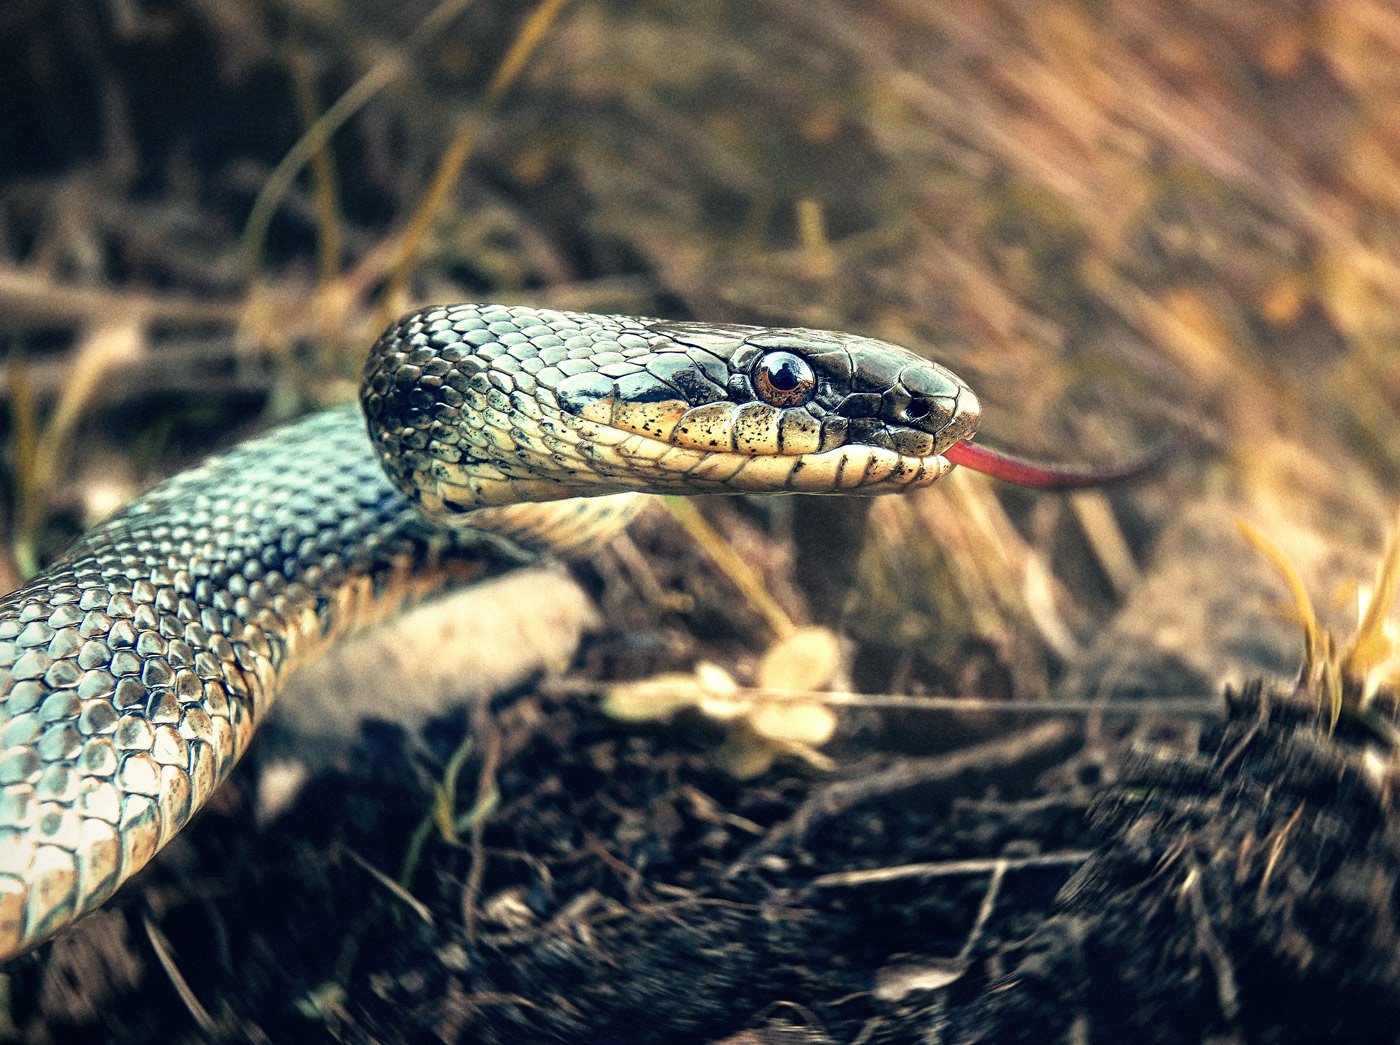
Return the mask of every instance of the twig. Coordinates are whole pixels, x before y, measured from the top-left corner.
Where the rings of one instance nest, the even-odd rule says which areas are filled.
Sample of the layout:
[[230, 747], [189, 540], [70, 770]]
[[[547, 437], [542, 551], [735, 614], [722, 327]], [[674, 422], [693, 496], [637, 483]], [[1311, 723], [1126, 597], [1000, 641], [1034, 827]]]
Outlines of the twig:
[[796, 628], [790, 617], [769, 593], [755, 572], [714, 529], [688, 498], [667, 496], [662, 501], [673, 516], [742, 593], [751, 605], [766, 621], [777, 637], [784, 638], [794, 633]]
[[[165, 342], [106, 372], [93, 403], [121, 403], [139, 394], [158, 398], [162, 392], [196, 395], [215, 400], [234, 394], [252, 395], [267, 391], [273, 383], [275, 361], [269, 354], [239, 356], [227, 336], [196, 339], [193, 335], [174, 342]], [[66, 355], [60, 358], [26, 359], [24, 377], [38, 406], [62, 396], [72, 378], [72, 360]], [[23, 394], [11, 368], [0, 374], [0, 398], [12, 399]]]
[[1239, 1019], [1240, 1009], [1238, 983], [1231, 959], [1211, 924], [1209, 912], [1201, 892], [1199, 870], [1192, 866], [1181, 886], [1181, 892], [1185, 895], [1197, 935], [1198, 944], [1209, 962], [1215, 974], [1217, 999], [1221, 1013], [1229, 1023], [1234, 1024]]
[[1066, 744], [1078, 730], [1069, 723], [1047, 722], [993, 741], [967, 747], [936, 758], [911, 759], [863, 778], [833, 783], [808, 798], [788, 820], [775, 826], [767, 835], [738, 858], [726, 872], [729, 877], [752, 866], [758, 859], [806, 836], [821, 823], [845, 814], [860, 804], [906, 791], [952, 781], [971, 773], [990, 774], [1030, 760]]
[[200, 325], [234, 325], [242, 307], [236, 302], [211, 302], [201, 298], [172, 294], [134, 293], [55, 281], [37, 273], [0, 264], [0, 309], [8, 329], [29, 327], [51, 329], [57, 326], [108, 322], [117, 317], [133, 322]]
[[457, 785], [460, 772], [474, 747], [475, 738], [469, 731], [450, 757], [444, 769], [442, 779], [434, 788], [432, 804], [410, 837], [401, 866], [398, 882], [405, 890], [410, 888], [422, 856], [423, 848], [435, 830], [447, 844], [461, 845], [455, 823], [457, 816], [455, 809]]
[[434, 925], [434, 919], [428, 907], [411, 894], [404, 886], [377, 868], [353, 849], [345, 848], [345, 852], [353, 862], [363, 869], [377, 882], [403, 903], [427, 925]]
[[994, 908], [1008, 869], [1009, 861], [1003, 858], [994, 860], [990, 878], [973, 924], [957, 956], [961, 961], [969, 958]]
[[57, 480], [74, 431], [94, 397], [100, 392], [109, 372], [141, 356], [146, 331], [138, 324], [119, 317], [93, 326], [80, 341], [75, 359], [69, 362], [69, 380], [64, 384], [46, 425], [36, 432], [36, 412], [23, 357], [17, 353], [10, 356], [10, 380], [15, 392], [17, 483], [13, 543], [15, 560], [21, 573], [30, 577], [38, 568], [36, 542], [43, 503]]
[[205, 1035], [211, 1039], [219, 1037], [217, 1023], [195, 995], [188, 982], [176, 965], [166, 940], [149, 916], [142, 915], [143, 925], [152, 948], [182, 1003]]
[[829, 873], [813, 879], [809, 884], [811, 888], [853, 888], [911, 879], [931, 879], [973, 876], [995, 873], [1000, 868], [1009, 873], [1020, 870], [1079, 866], [1092, 855], [1088, 850], [1070, 850], [1053, 853], [1039, 854], [1017, 858], [997, 857], [921, 863]]
[[477, 903], [484, 879], [486, 858], [483, 838], [489, 810], [495, 807], [499, 800], [499, 791], [496, 781], [501, 759], [501, 738], [492, 716], [489, 701], [481, 700], [472, 705], [472, 731], [481, 745], [482, 761], [478, 778], [477, 795], [474, 810], [482, 812], [470, 817], [470, 862], [462, 896], [462, 911], [464, 931], [469, 947], [475, 946], [477, 926]]
[[[759, 687], [738, 687], [725, 692], [726, 697], [757, 702], [819, 704], [827, 706], [905, 710], [958, 716], [987, 715], [1033, 718], [1073, 717], [1140, 718], [1152, 716], [1211, 719], [1225, 717], [1227, 708], [1217, 697], [1171, 697], [1144, 699], [1014, 701], [966, 697], [837, 691], [768, 689]], [[582, 679], [545, 679], [539, 688], [550, 695], [573, 696], [593, 694], [607, 688], [611, 683]]]
[[[320, 326], [318, 364], [321, 378], [337, 373], [336, 333], [345, 299], [340, 292], [343, 285], [339, 277], [344, 246], [340, 192], [332, 156], [327, 144], [322, 142], [311, 155], [312, 189], [317, 235], [316, 249], [318, 274], [316, 311]], [[304, 50], [293, 49], [290, 54], [294, 93], [308, 130], [317, 120], [317, 101], [310, 59]]]
[[1086, 490], [1077, 492], [1068, 498], [1070, 507], [1091, 551], [1114, 591], [1120, 597], [1134, 589], [1141, 579], [1141, 574], [1113, 511], [1109, 498], [1103, 491]]

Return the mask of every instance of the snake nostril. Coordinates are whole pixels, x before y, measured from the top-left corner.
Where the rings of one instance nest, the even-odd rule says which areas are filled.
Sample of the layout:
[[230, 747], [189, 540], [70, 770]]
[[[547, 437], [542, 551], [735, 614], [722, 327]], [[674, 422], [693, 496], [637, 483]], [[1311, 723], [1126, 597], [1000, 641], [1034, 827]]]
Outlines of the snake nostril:
[[915, 421], [923, 420], [928, 417], [931, 411], [931, 407], [926, 400], [918, 399], [910, 402], [905, 410], [905, 416], [909, 419]]

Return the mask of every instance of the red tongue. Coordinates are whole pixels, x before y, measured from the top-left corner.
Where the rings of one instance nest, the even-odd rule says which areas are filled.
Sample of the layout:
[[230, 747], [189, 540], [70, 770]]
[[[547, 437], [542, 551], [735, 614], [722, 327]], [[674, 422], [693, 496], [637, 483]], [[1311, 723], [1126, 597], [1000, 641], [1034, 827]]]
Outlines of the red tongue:
[[1100, 471], [1084, 470], [1036, 463], [964, 441], [954, 443], [941, 453], [952, 463], [1019, 486], [1046, 489], [1077, 489], [1105, 486], [1130, 481], [1151, 473], [1163, 463], [1175, 449], [1174, 444], [1168, 443], [1138, 460], [1123, 466]]

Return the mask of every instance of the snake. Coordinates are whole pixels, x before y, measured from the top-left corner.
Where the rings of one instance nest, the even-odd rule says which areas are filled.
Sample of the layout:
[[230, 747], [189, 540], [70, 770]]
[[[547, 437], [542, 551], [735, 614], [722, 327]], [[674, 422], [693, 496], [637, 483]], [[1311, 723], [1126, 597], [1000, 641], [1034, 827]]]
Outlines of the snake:
[[450, 587], [468, 584], [531, 557], [589, 555], [618, 533], [656, 495], [730, 493], [885, 494], [926, 488], [960, 464], [1028, 485], [1078, 486], [1105, 478], [1039, 466], [973, 445], [980, 409], [973, 391], [950, 370], [898, 345], [849, 333], [613, 316], [487, 304], [421, 308], [394, 323], [375, 343], [366, 362], [359, 400], [283, 426], [165, 481], [93, 529], [0, 605], [0, 961], [25, 952], [104, 903], [186, 825], [228, 776], [293, 673], [338, 642]]

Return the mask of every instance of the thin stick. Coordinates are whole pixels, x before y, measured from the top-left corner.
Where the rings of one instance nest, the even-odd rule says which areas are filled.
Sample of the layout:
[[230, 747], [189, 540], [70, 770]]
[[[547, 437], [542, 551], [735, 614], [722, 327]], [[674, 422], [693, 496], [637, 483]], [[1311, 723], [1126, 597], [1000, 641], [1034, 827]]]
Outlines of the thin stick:
[[198, 999], [176, 964], [163, 935], [149, 916], [142, 915], [143, 925], [152, 948], [181, 1001], [203, 1033], [212, 1039], [220, 1037], [217, 1025], [211, 1015]]
[[117, 317], [132, 323], [143, 322], [167, 325], [231, 325], [237, 322], [240, 305], [236, 302], [207, 301], [190, 296], [113, 291], [54, 280], [35, 272], [0, 264], [0, 310], [8, 327], [47, 329], [63, 325], [76, 327], [89, 323], [106, 323]]
[[994, 861], [989, 881], [973, 924], [958, 954], [958, 959], [965, 960], [969, 958], [993, 911], [1008, 870], [1008, 862], [1004, 857]]
[[[316, 218], [318, 278], [316, 311], [319, 322], [319, 364], [321, 378], [336, 372], [335, 337], [343, 298], [339, 297], [341, 262], [344, 249], [339, 185], [328, 143], [322, 143], [311, 156], [312, 194]], [[303, 50], [293, 50], [290, 55], [296, 101], [308, 128], [318, 119], [316, 94], [310, 59]]]
[[1041, 868], [1074, 867], [1080, 865], [1092, 855], [1088, 850], [1072, 850], [1016, 858], [996, 857], [909, 864], [826, 874], [818, 877], [808, 884], [814, 888], [853, 888], [912, 879], [932, 879], [993, 874], [1001, 867], [1007, 872]]
[[482, 754], [474, 809], [481, 813], [471, 817], [469, 845], [470, 860], [466, 880], [463, 885], [461, 903], [464, 932], [469, 946], [475, 946], [478, 929], [478, 903], [485, 877], [486, 854], [484, 843], [484, 831], [491, 812], [499, 802], [500, 791], [497, 782], [501, 761], [501, 737], [487, 701], [477, 701], [472, 709], [472, 734], [479, 738]]
[[[958, 715], [1002, 715], [1020, 718], [1085, 717], [1138, 718], [1157, 715], [1168, 717], [1216, 719], [1224, 716], [1227, 709], [1218, 697], [1168, 697], [1155, 699], [1014, 701], [966, 697], [877, 693], [872, 694], [849, 691], [784, 690], [755, 687], [739, 687], [724, 694], [727, 699], [761, 702], [817, 704], [828, 706], [894, 709]], [[570, 696], [594, 694], [608, 687], [610, 683], [579, 679], [557, 679], [544, 682], [541, 688], [552, 694]]]
[[980, 773], [988, 777], [1046, 755], [1071, 742], [1077, 731], [1065, 723], [1047, 722], [983, 743], [969, 746], [936, 757], [904, 760], [884, 770], [857, 779], [837, 781], [815, 792], [785, 821], [779, 823], [731, 864], [725, 875], [732, 876], [754, 865], [760, 858], [806, 837], [820, 824], [843, 815], [863, 803], [915, 789], [924, 789], [936, 784], [957, 781], [967, 775]]
[[364, 870], [377, 882], [403, 903], [426, 924], [431, 926], [435, 923], [431, 912], [426, 905], [411, 894], [406, 887], [389, 876], [352, 849], [346, 848], [345, 851], [352, 861]]

